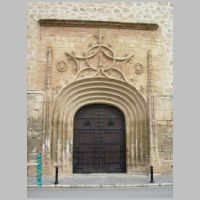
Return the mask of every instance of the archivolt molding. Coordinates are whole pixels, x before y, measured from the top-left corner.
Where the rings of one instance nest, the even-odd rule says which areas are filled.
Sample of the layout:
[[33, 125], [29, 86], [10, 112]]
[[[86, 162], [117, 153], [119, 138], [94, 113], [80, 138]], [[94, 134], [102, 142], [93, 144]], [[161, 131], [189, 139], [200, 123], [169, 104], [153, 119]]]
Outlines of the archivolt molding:
[[[118, 79], [121, 80], [128, 81], [126, 78], [124, 71], [126, 64], [130, 62], [133, 58], [135, 54], [127, 55], [123, 56], [125, 57], [117, 57], [115, 52], [110, 44], [106, 45], [103, 43], [104, 35], [100, 33], [100, 29], [94, 36], [96, 38], [97, 42], [95, 45], [89, 44], [89, 49], [81, 56], [76, 55], [75, 52], [65, 52], [65, 54], [67, 62], [72, 62], [73, 64], [73, 72], [72, 72], [75, 76], [74, 80], [73, 81], [89, 77], [94, 77], [99, 76]], [[137, 62], [137, 66], [133, 66], [136, 74], [139, 74], [143, 72], [143, 68], [142, 64], [138, 63]], [[114, 65], [120, 62], [122, 67], [118, 68]], [[80, 67], [81, 66], [80, 62], [84, 62], [84, 68]], [[65, 61], [59, 61], [57, 65], [58, 66], [60, 66], [60, 64]], [[60, 67], [56, 69], [59, 71], [65, 71], [64, 69], [60, 69]]]
[[[148, 161], [149, 147], [148, 120], [147, 105], [141, 94], [132, 86], [124, 81], [100, 76], [98, 77], [94, 77], [77, 80], [65, 87], [61, 93], [57, 97], [54, 104], [52, 123], [52, 155], [56, 152], [56, 162], [63, 164], [66, 162], [71, 162], [72, 154], [65, 154], [65, 152], [72, 148], [73, 140], [73, 122], [75, 113], [84, 105], [96, 103], [103, 103], [115, 106], [122, 111], [125, 117], [126, 125], [127, 154], [127, 165], [131, 166], [136, 165], [144, 165]], [[55, 158], [53, 158], [55, 162]]]

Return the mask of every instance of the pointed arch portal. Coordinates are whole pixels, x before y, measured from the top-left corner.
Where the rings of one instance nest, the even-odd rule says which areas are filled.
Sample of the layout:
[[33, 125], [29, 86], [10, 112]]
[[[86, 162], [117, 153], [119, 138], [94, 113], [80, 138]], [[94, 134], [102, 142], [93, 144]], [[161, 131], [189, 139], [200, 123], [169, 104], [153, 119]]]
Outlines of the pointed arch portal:
[[76, 125], [76, 115], [84, 106], [94, 104], [105, 105], [113, 107], [123, 114], [124, 118], [125, 132], [125, 160], [123, 166], [127, 166], [121, 171], [144, 173], [149, 162], [149, 143], [150, 139], [148, 127], [148, 107], [143, 97], [136, 88], [124, 81], [120, 80], [103, 77], [96, 77], [94, 78], [89, 78], [78, 80], [73, 82], [63, 89], [63, 90], [56, 98], [53, 111], [51, 138], [51, 159], [55, 162], [61, 165], [63, 170], [69, 172], [73, 173], [73, 165], [76, 153], [74, 143], [74, 135], [76, 134], [76, 130], [74, 130], [74, 122]]

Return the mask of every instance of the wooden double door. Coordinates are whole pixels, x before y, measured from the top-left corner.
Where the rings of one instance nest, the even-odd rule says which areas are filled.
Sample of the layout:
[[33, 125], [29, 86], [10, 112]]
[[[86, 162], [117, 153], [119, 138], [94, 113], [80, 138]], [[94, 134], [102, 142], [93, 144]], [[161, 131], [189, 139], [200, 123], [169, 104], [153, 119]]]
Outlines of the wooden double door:
[[73, 162], [73, 173], [121, 173], [126, 172], [126, 158], [125, 125], [125, 121], [124, 116], [122, 112], [116, 108], [112, 106], [104, 104], [93, 104], [82, 107], [76, 114], [74, 120], [74, 129]]

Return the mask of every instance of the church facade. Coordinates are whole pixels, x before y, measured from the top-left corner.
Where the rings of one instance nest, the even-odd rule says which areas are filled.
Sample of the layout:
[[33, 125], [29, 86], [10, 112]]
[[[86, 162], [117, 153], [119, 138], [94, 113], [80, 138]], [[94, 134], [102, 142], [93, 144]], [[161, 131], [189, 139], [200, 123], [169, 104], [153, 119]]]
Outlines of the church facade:
[[27, 161], [28, 175], [33, 177], [36, 173], [36, 157], [38, 153], [42, 153], [42, 159], [43, 175], [55, 175], [55, 166], [59, 166], [59, 173], [64, 176], [76, 173], [113, 173], [148, 174], [150, 165], [154, 167], [155, 173], [162, 174], [172, 173], [173, 167], [173, 99], [172, 36], [173, 32], [172, 7], [171, 3], [143, 3], [139, 2], [131, 3], [58, 3], [29, 2], [27, 13], [27, 94], [28, 113], [27, 126]]

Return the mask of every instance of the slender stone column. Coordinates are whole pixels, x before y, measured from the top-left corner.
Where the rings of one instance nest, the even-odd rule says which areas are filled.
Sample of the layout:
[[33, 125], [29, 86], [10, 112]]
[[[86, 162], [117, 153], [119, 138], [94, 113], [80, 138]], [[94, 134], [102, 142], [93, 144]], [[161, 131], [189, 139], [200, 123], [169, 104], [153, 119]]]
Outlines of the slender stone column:
[[50, 107], [52, 100], [52, 67], [53, 63], [52, 48], [50, 47], [47, 48], [47, 53], [46, 55], [47, 61], [45, 73], [45, 90], [44, 107], [44, 114], [43, 118], [44, 122], [43, 124], [44, 138], [44, 148], [45, 158], [48, 159], [50, 158], [50, 118]]
[[154, 109], [156, 97], [153, 96], [152, 91], [152, 73], [153, 69], [152, 62], [152, 54], [151, 50], [148, 50], [147, 57], [147, 98], [148, 108], [149, 122], [150, 138], [150, 165], [154, 165], [155, 162], [156, 164], [159, 159], [158, 149], [156, 140], [155, 125], [155, 107]]

